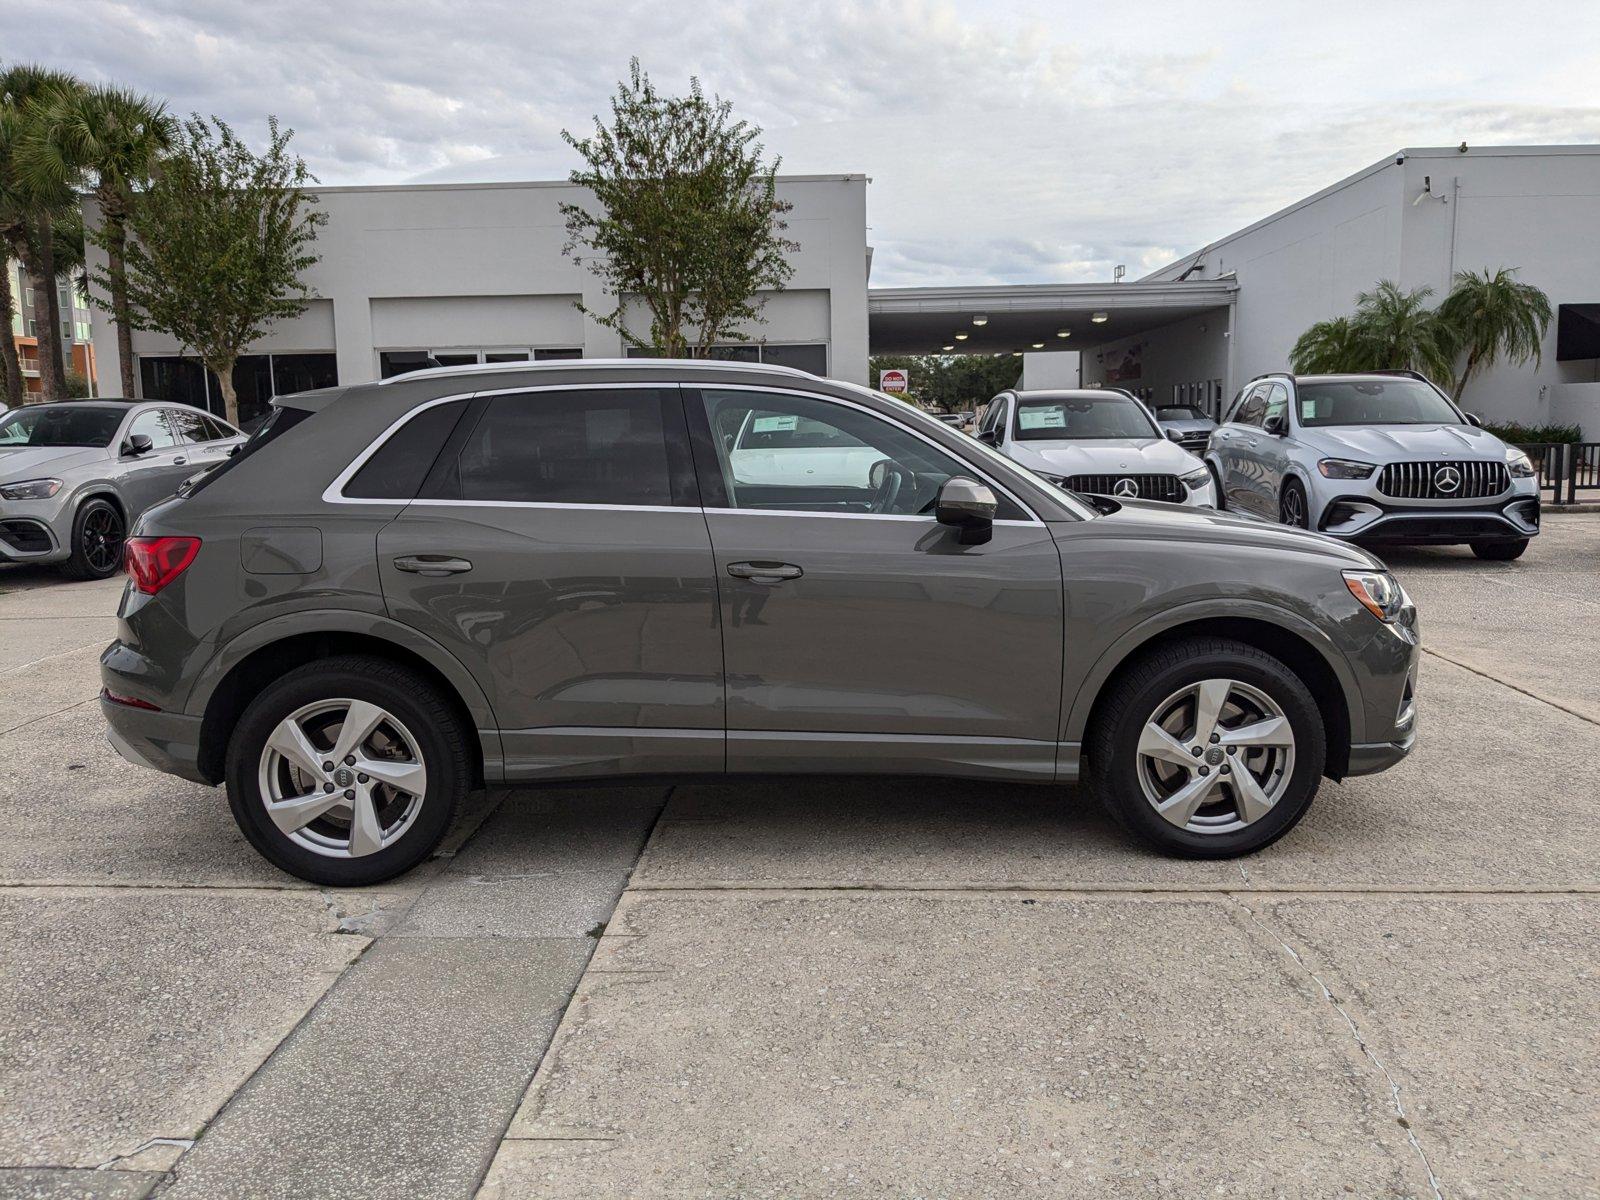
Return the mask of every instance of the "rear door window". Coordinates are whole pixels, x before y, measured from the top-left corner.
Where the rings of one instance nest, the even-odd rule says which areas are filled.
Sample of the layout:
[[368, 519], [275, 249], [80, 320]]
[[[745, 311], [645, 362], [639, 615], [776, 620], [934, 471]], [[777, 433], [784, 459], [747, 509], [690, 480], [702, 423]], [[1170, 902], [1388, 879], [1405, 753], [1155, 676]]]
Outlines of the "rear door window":
[[473, 429], [462, 440], [445, 488], [463, 500], [564, 505], [668, 506], [698, 503], [681, 404], [676, 389], [607, 389], [540, 390], [491, 397]]

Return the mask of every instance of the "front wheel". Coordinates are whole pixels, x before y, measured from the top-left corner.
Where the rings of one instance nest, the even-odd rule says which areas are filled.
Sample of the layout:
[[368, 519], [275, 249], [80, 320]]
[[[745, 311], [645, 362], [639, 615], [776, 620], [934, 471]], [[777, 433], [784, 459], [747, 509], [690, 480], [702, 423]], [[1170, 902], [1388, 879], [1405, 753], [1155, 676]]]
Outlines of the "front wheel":
[[74, 516], [70, 558], [62, 564], [61, 572], [69, 578], [81, 580], [105, 579], [116, 573], [122, 565], [123, 549], [126, 529], [121, 511], [105, 498], [95, 497], [84, 502]]
[[1280, 522], [1285, 525], [1302, 529], [1309, 529], [1309, 513], [1306, 492], [1298, 480], [1291, 479], [1285, 483], [1280, 496]]
[[1112, 682], [1088, 737], [1088, 782], [1114, 817], [1125, 827], [1162, 852], [1192, 858], [1222, 858], [1254, 853], [1287, 833], [1306, 812], [1319, 786], [1326, 753], [1326, 738], [1320, 712], [1302, 680], [1280, 660], [1248, 644], [1223, 639], [1195, 638], [1168, 644], [1125, 670]]
[[1528, 539], [1510, 541], [1479, 541], [1470, 543], [1471, 549], [1477, 558], [1489, 561], [1510, 561], [1520, 558], [1530, 544]]
[[355, 656], [317, 661], [293, 670], [266, 688], [245, 710], [229, 742], [226, 774], [230, 805], [242, 833], [263, 856], [288, 873], [322, 886], [358, 886], [377, 883], [407, 871], [432, 852], [445, 834], [471, 779], [464, 730], [446, 699], [430, 683], [398, 665]]
[[1215, 506], [1218, 511], [1226, 511], [1226, 503], [1219, 471], [1214, 465], [1208, 463], [1207, 465], [1214, 491], [1216, 502]]

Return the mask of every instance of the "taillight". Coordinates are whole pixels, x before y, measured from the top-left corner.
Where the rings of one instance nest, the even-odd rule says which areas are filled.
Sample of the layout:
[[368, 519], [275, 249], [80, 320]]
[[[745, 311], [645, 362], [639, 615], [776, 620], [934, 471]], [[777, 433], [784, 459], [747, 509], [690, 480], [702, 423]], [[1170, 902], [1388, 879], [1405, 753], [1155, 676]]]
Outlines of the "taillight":
[[181, 575], [193, 563], [201, 545], [200, 538], [173, 536], [137, 536], [126, 539], [125, 546], [126, 571], [138, 592], [150, 595], [158, 593]]

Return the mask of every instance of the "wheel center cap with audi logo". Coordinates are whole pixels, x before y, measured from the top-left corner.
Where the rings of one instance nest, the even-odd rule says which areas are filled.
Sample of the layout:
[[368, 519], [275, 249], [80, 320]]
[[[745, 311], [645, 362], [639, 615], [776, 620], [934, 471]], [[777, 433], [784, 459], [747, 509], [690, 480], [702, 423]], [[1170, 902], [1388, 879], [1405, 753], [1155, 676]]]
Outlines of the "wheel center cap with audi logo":
[[1138, 487], [1136, 481], [1130, 478], [1124, 478], [1117, 481], [1113, 489], [1114, 495], [1121, 497], [1136, 497], [1138, 493]]
[[1461, 472], [1453, 466], [1443, 466], [1435, 471], [1433, 481], [1437, 490], [1443, 493], [1453, 493], [1461, 486]]
[[349, 788], [354, 784], [355, 780], [354, 773], [349, 769], [341, 766], [334, 774], [333, 779], [337, 787], [342, 788]]

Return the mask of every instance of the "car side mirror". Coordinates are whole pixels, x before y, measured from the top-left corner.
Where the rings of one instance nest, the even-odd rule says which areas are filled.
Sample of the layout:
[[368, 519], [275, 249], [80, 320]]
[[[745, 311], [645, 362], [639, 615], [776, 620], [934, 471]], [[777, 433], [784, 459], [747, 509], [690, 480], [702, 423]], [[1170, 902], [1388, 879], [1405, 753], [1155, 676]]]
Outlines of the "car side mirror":
[[991, 488], [970, 478], [953, 475], [940, 487], [935, 506], [935, 515], [938, 523], [958, 529], [958, 543], [965, 545], [981, 545], [991, 540], [993, 522], [998, 509], [998, 500]]
[[1268, 417], [1264, 425], [1265, 432], [1274, 436], [1284, 436], [1288, 431], [1288, 422], [1285, 414], [1276, 414]]
[[981, 430], [974, 435], [977, 440], [987, 445], [994, 446], [998, 444], [999, 438], [999, 433], [997, 429]]
[[1172, 429], [1167, 429], [1164, 431], [1167, 439], [1173, 442], [1181, 442], [1182, 436], [1179, 431]]
[[128, 457], [138, 457], [148, 453], [153, 449], [153, 441], [150, 436], [143, 434], [133, 434], [122, 443], [121, 454]]
[[1466, 412], [1464, 415], [1469, 424], [1475, 427], [1482, 427], [1482, 420], [1474, 413]]

